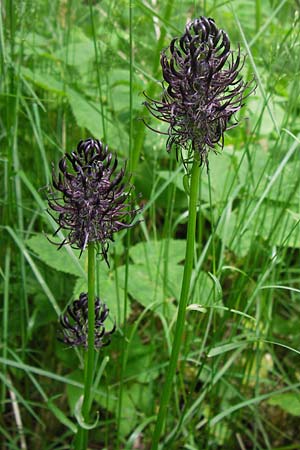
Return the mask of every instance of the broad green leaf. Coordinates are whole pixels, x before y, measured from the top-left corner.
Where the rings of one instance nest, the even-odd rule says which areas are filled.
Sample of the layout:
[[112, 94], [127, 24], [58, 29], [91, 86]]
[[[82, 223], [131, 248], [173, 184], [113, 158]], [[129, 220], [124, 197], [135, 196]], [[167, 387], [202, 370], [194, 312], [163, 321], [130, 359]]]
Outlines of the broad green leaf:
[[[153, 302], [159, 302], [159, 306], [154, 306], [154, 311], [159, 311], [169, 316], [169, 318], [173, 316], [176, 310], [173, 304], [174, 296], [174, 292], [178, 298], [181, 290], [174, 288], [172, 284], [170, 273], [173, 272], [173, 278], [180, 281], [182, 279], [183, 267], [174, 265], [169, 267], [169, 273], [167, 281], [167, 288], [164, 292], [163, 285], [163, 281], [162, 277], [163, 275], [160, 271], [156, 273], [149, 271], [147, 267], [143, 265], [138, 265], [136, 264], [131, 266], [128, 282], [128, 290], [130, 294], [134, 299], [145, 307], [147, 307]], [[118, 269], [118, 274], [121, 286], [125, 286], [125, 267], [123, 266]]]
[[[153, 308], [153, 312], [160, 312], [172, 319], [176, 309], [173, 303], [175, 299], [179, 302], [183, 272], [183, 265], [178, 263], [183, 262], [185, 255], [185, 240], [169, 240], [153, 241], [138, 243], [130, 249], [130, 255], [135, 264], [130, 265], [129, 271], [128, 290], [133, 299], [142, 304], [145, 308], [154, 303]], [[214, 297], [214, 283], [211, 277], [203, 272], [197, 274], [192, 294], [202, 305], [213, 305], [217, 299], [220, 305], [221, 299], [219, 294]], [[121, 286], [124, 287], [125, 283], [125, 267], [123, 266], [118, 268], [118, 275]]]
[[217, 229], [218, 234], [220, 235], [231, 250], [239, 256], [242, 257], [246, 255], [250, 249], [251, 245], [257, 245], [258, 241], [259, 236], [271, 245], [300, 248], [300, 216], [298, 212], [290, 208], [280, 207], [269, 204], [266, 200], [258, 210], [255, 218], [247, 230], [243, 231], [243, 225], [247, 220], [256, 204], [256, 201], [250, 202], [245, 201], [240, 204], [238, 209], [232, 213], [226, 227], [226, 234], [223, 228], [224, 224]]
[[28, 45], [29, 47], [34, 46], [34, 47], [39, 46], [47, 46], [49, 42], [48, 43], [48, 39], [43, 36], [42, 35], [37, 33], [38, 32], [29, 31], [24, 38], [24, 45]]
[[43, 292], [39, 291], [34, 297], [35, 311], [35, 316], [32, 316], [32, 320], [34, 320], [34, 329], [37, 330], [38, 328], [48, 326], [50, 322], [57, 322], [58, 318], [52, 306], [45, 296]]
[[268, 401], [269, 404], [275, 406], [279, 406], [281, 409], [294, 416], [300, 416], [300, 394], [295, 392], [285, 392], [287, 393], [283, 393], [276, 395], [272, 396]]
[[168, 258], [168, 264], [176, 264], [183, 261], [185, 257], [186, 240], [180, 240], [168, 239], [170, 240], [151, 241], [138, 243], [130, 249], [130, 256], [133, 260], [135, 264], [142, 264], [149, 265], [150, 268], [155, 265], [156, 270], [159, 264], [162, 268], [165, 263], [165, 259]]
[[56, 299], [52, 293], [45, 280], [38, 268], [33, 259], [28, 252], [24, 242], [15, 232], [11, 227], [7, 226], [6, 229], [18, 246], [22, 252], [28, 263], [37, 280], [48, 299], [50, 303], [57, 315], [59, 315], [61, 311]]
[[282, 335], [289, 339], [290, 343], [292, 341], [294, 346], [300, 347], [300, 334], [299, 319], [297, 315], [293, 315], [289, 317], [289, 320], [283, 320], [281, 315], [276, 315], [272, 320], [272, 326], [275, 335]]
[[124, 377], [130, 379], [135, 382], [145, 383], [149, 383], [158, 376], [159, 372], [153, 365], [153, 348], [147, 344], [143, 344], [139, 335], [136, 332], [132, 337], [130, 332], [131, 328], [129, 328], [128, 332], [128, 336], [130, 336], [130, 339], [128, 343], [129, 349], [129, 358], [126, 365], [125, 373]]
[[138, 413], [142, 412], [146, 414], [150, 414], [152, 410], [153, 404], [153, 396], [151, 388], [151, 384], [134, 383], [130, 385], [129, 394], [132, 401], [135, 406], [135, 408]]
[[[75, 370], [74, 369], [74, 367], [77, 367], [79, 361], [77, 352], [72, 348], [61, 342], [56, 339], [56, 340], [54, 344], [54, 351], [56, 356], [62, 364], [65, 369]], [[59, 323], [57, 323], [57, 334], [59, 334], [61, 330]], [[66, 306], [65, 304], [64, 307]]]
[[93, 136], [97, 137], [101, 137], [103, 134], [102, 124], [102, 120], [101, 115], [98, 109], [99, 108], [99, 104], [96, 105], [95, 103], [87, 101], [84, 96], [75, 91], [71, 89], [68, 89], [67, 93], [70, 105], [78, 126], [87, 129]]
[[[260, 96], [251, 96], [251, 101], [247, 104], [247, 108], [252, 110], [254, 114], [258, 114], [258, 111], [263, 112], [261, 119], [263, 125], [261, 128], [261, 134], [266, 136], [276, 130], [275, 127], [274, 121], [270, 115], [268, 109], [264, 107], [265, 100]], [[270, 104], [270, 108], [272, 109], [272, 113], [277, 124], [280, 126], [283, 120], [285, 112], [283, 107], [281, 106], [282, 98], [273, 94], [268, 101]]]
[[65, 95], [64, 86], [62, 82], [53, 76], [45, 72], [46, 73], [39, 72], [38, 70], [32, 71], [26, 67], [21, 67], [21, 73], [24, 77], [28, 79], [38, 86], [44, 89], [61, 95]]
[[[114, 68], [108, 72], [108, 80], [111, 91], [111, 102], [112, 108], [116, 111], [125, 111], [129, 113], [129, 106], [130, 84], [129, 85], [130, 76], [129, 69], [122, 68]], [[143, 85], [138, 77], [133, 74], [133, 105], [133, 109], [140, 110], [141, 104], [141, 96], [139, 95], [143, 89]]]
[[117, 114], [116, 115], [113, 120], [114, 121], [108, 120], [106, 122], [106, 128], [107, 142], [112, 143], [110, 147], [111, 150], [116, 149], [118, 156], [120, 167], [121, 165], [121, 158], [128, 160], [128, 145], [129, 139], [128, 132], [127, 119], [128, 119], [127, 115]]
[[49, 41], [43, 36], [35, 32], [28, 32], [23, 40], [24, 50], [24, 54], [28, 57], [32, 55], [43, 55], [47, 54], [48, 50]]
[[[27, 240], [26, 244], [33, 252], [37, 254], [42, 261], [50, 267], [54, 269], [59, 271], [77, 276], [82, 276], [83, 271], [84, 267], [84, 255], [82, 255], [81, 259], [72, 258], [72, 257], [67, 251], [65, 247], [62, 247], [59, 251], [57, 246], [51, 245], [44, 234], [41, 234], [34, 236]], [[74, 253], [79, 256], [80, 251], [74, 250]]]
[[[209, 171], [211, 191], [211, 196], [212, 204], [219, 204], [226, 201], [230, 193], [232, 193], [239, 183], [236, 159], [230, 152], [228, 148], [224, 148], [221, 155], [212, 153], [209, 156]], [[210, 197], [207, 169], [204, 167], [202, 172], [200, 190], [200, 194], [203, 201], [210, 202]]]
[[63, 61], [69, 65], [76, 66], [84, 66], [91, 61], [95, 59], [95, 51], [93, 42], [90, 39], [85, 42], [77, 42], [71, 43], [67, 46], [63, 47], [56, 52], [55, 53], [55, 57]]
[[[130, 386], [129, 388], [123, 387], [122, 394], [122, 404], [121, 421], [120, 432], [122, 436], [126, 436], [132, 431], [136, 424], [138, 420], [138, 412], [134, 402], [132, 398]], [[114, 415], [118, 410], [118, 398], [119, 392], [118, 387], [114, 389], [110, 389], [105, 393], [104, 388], [103, 392], [104, 395], [100, 396], [96, 394], [95, 399], [102, 407], [106, 409]]]

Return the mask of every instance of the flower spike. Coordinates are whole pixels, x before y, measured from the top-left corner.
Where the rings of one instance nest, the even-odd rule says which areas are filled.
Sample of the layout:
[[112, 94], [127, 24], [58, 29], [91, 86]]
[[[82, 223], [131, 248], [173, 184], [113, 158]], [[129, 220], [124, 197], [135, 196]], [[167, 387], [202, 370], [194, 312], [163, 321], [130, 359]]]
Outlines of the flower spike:
[[[109, 241], [113, 241], [113, 233], [130, 227], [137, 211], [133, 208], [131, 200], [132, 186], [125, 181], [125, 167], [117, 173], [118, 160], [101, 141], [90, 138], [84, 141], [80, 141], [76, 150], [66, 154], [59, 162], [59, 172], [58, 177], [53, 171], [52, 182], [53, 188], [48, 199], [48, 207], [57, 214], [53, 217], [59, 226], [55, 234], [61, 229], [67, 230], [67, 237], [59, 244], [59, 248], [66, 244], [70, 245], [83, 251], [87, 246], [89, 242], [99, 242], [101, 246], [101, 253], [108, 264], [107, 256]], [[56, 191], [61, 194], [58, 198]]]
[[[68, 306], [66, 311], [60, 318], [60, 324], [62, 328], [61, 334], [58, 338], [60, 341], [70, 346], [81, 346], [87, 349], [88, 345], [88, 297], [86, 293], [81, 293], [78, 299]], [[106, 331], [105, 326], [105, 321], [109, 314], [109, 310], [106, 304], [102, 302], [98, 297], [96, 297], [95, 304], [95, 349], [99, 349], [110, 344], [110, 337], [114, 332], [116, 327], [115, 324], [110, 331]]]
[[199, 153], [201, 163], [207, 162], [207, 156], [210, 149], [215, 149], [217, 145], [223, 147], [225, 129], [233, 128], [237, 123], [229, 124], [230, 120], [243, 105], [244, 100], [253, 90], [246, 93], [252, 82], [247, 83], [243, 81], [240, 73], [244, 63], [244, 58], [241, 59], [239, 47], [235, 55], [230, 48], [230, 39], [224, 30], [218, 29], [213, 19], [203, 16], [188, 23], [184, 34], [179, 38], [173, 39], [168, 48], [161, 53], [161, 65], [164, 79], [162, 100], [147, 99], [145, 105], [153, 116], [169, 124], [167, 146], [168, 153], [174, 146], [177, 154], [179, 149], [190, 149]]

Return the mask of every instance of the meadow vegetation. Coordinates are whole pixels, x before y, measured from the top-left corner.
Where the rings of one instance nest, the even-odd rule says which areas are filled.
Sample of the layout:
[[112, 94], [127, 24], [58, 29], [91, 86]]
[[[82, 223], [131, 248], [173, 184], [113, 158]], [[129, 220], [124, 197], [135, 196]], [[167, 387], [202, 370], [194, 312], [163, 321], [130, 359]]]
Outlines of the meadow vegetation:
[[240, 48], [246, 59], [242, 76], [256, 79], [257, 87], [238, 115], [240, 125], [226, 133], [224, 149], [208, 153], [209, 168], [201, 166], [193, 273], [181, 350], [160, 448], [196, 450], [299, 449], [300, 367], [300, 164], [300, 4], [298, 0], [215, 0], [189, 1], [59, 0], [16, 1], [6, 0], [1, 3], [0, 35], [1, 87], [0, 105], [1, 239], [0, 287], [1, 293], [1, 406], [0, 433], [3, 449], [69, 449], [81, 418], [77, 403], [83, 389], [83, 350], [69, 348], [58, 340], [58, 317], [74, 299], [87, 290], [87, 253], [65, 246], [59, 250], [46, 239], [62, 241], [63, 231], [53, 238], [57, 226], [46, 210], [52, 163], [56, 169], [64, 153], [73, 150], [81, 139], [101, 139], [126, 164], [136, 191], [136, 208], [141, 208], [134, 229], [120, 231], [109, 249], [109, 267], [98, 254], [96, 264], [96, 292], [111, 310], [108, 328], [117, 327], [110, 344], [96, 353], [91, 422], [98, 421], [89, 431], [89, 449], [149, 449], [171, 351], [184, 265], [188, 213], [189, 179], [175, 151], [166, 152], [166, 136], [149, 131], [144, 122], [163, 132], [168, 129], [148, 113], [143, 92], [157, 100], [161, 94], [160, 52], [174, 37], [181, 35], [188, 20], [204, 15], [212, 18], [230, 37], [232, 49]]

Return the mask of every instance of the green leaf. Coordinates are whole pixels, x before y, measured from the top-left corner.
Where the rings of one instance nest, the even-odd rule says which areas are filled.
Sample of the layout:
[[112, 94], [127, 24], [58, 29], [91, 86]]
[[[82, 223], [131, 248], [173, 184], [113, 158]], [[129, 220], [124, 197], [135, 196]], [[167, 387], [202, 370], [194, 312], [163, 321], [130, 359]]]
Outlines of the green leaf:
[[93, 42], [91, 40], [87, 40], [84, 42], [79, 42], [71, 43], [67, 46], [63, 47], [55, 53], [55, 57], [63, 61], [69, 65], [76, 66], [84, 66], [95, 59], [95, 51]]
[[210, 357], [218, 356], [218, 355], [234, 350], [238, 348], [243, 347], [247, 345], [247, 342], [243, 341], [245, 342], [238, 342], [226, 344], [215, 347], [210, 350], [207, 356]]
[[[126, 436], [132, 431], [136, 424], [138, 419], [138, 412], [134, 403], [132, 399], [130, 386], [129, 388], [123, 387], [122, 400], [122, 415], [120, 427], [120, 432], [122, 436]], [[101, 406], [117, 416], [118, 412], [118, 398], [119, 392], [118, 388], [116, 389], [109, 389], [109, 390], [106, 396], [102, 396], [96, 395], [95, 399]]]
[[[109, 85], [111, 90], [111, 106], [115, 111], [119, 111], [128, 112], [129, 98], [130, 87], [129, 80], [130, 76], [129, 69], [115, 68], [109, 71], [108, 76]], [[133, 92], [139, 93], [143, 90], [143, 86], [138, 77], [134, 77], [133, 82]], [[133, 109], [140, 110], [141, 103], [141, 99], [139, 95], [133, 95]]]
[[[80, 397], [83, 393], [83, 387], [81, 388], [77, 386], [70, 384], [68, 384], [66, 389], [67, 393], [67, 397], [71, 413], [74, 414], [75, 408], [78, 401]], [[66, 376], [67, 380], [69, 378], [83, 384], [84, 382], [84, 378], [83, 371], [82, 371], [78, 369], [72, 373], [71, 373]]]
[[68, 89], [67, 93], [70, 105], [78, 126], [86, 129], [94, 136], [99, 137], [103, 135], [102, 122], [101, 114], [98, 110], [99, 105], [92, 102], [87, 101], [82, 95], [72, 89]]
[[217, 303], [218, 305], [222, 305], [222, 299], [218, 293], [214, 294], [215, 285], [213, 279], [209, 275], [202, 271], [197, 274], [197, 279], [196, 284], [193, 291], [193, 301], [197, 301], [202, 307], [209, 306], [213, 306]]
[[[236, 185], [239, 184], [236, 160], [234, 156], [230, 154], [230, 149], [225, 149], [222, 155], [211, 152], [209, 157], [210, 179], [212, 204], [216, 204], [222, 207], [222, 203], [226, 200], [230, 192], [234, 191]], [[202, 201], [210, 202], [209, 186], [207, 173], [205, 170], [201, 179], [201, 190], [200, 190]]]
[[[130, 275], [128, 281], [128, 290], [131, 296], [138, 302], [145, 307], [148, 307], [152, 302], [157, 302], [152, 309], [156, 312], [160, 312], [166, 315], [170, 318], [173, 316], [176, 310], [172, 302], [175, 294], [177, 298], [181, 291], [173, 287], [170, 278], [167, 279], [168, 286], [165, 292], [163, 288], [163, 274], [159, 270], [155, 275], [154, 271], [150, 272], [146, 266], [134, 264], [130, 269]], [[182, 279], [183, 267], [174, 265], [169, 267], [169, 278], [172, 271], [173, 273], [172, 279], [173, 277], [177, 281]], [[125, 287], [125, 266], [118, 268], [118, 275], [121, 286]]]
[[132, 337], [130, 332], [131, 328], [129, 326], [128, 336], [131, 336], [130, 340], [128, 344], [130, 350], [129, 353], [129, 358], [127, 362], [124, 377], [141, 383], [148, 384], [159, 375], [159, 370], [154, 367], [153, 362], [153, 350], [151, 346], [143, 344], [139, 335], [136, 332]]
[[36, 69], [33, 73], [28, 67], [21, 67], [21, 73], [24, 77], [28, 79], [38, 86], [48, 91], [50, 91], [60, 95], [66, 95], [66, 92], [64, 91], [64, 87], [63, 83], [56, 78], [46, 72], [44, 73], [40, 72]]
[[[271, 161], [271, 154], [259, 152], [259, 157], [249, 159], [243, 157], [242, 153], [237, 153], [236, 156], [240, 164], [239, 171], [239, 176], [240, 182], [244, 184], [245, 180], [252, 179], [254, 188], [253, 195], [255, 198], [259, 199], [264, 192], [274, 173], [278, 165], [278, 161]], [[266, 198], [277, 203], [277, 207], [280, 202], [298, 205], [300, 200], [299, 179], [293, 175], [300, 172], [300, 162], [296, 160], [286, 164], [283, 170], [276, 180], [267, 194]]]
[[28, 57], [34, 55], [43, 55], [47, 54], [49, 44], [48, 39], [47, 39], [43, 36], [35, 32], [30, 32], [26, 34], [26, 36], [21, 40], [23, 40], [24, 50], [24, 54]]
[[[84, 272], [84, 256], [80, 259], [75, 258], [70, 255], [65, 247], [62, 247], [59, 251], [56, 245], [51, 245], [44, 234], [40, 234], [35, 236], [34, 236], [27, 240], [26, 244], [33, 252], [37, 254], [42, 261], [50, 267], [54, 269], [59, 271], [77, 276], [81, 276]], [[74, 253], [78, 255], [80, 251], [74, 250]]]
[[163, 265], [166, 257], [168, 260], [168, 264], [176, 264], [184, 260], [185, 254], [186, 241], [184, 240], [165, 239], [165, 240], [156, 241], [152, 240], [153, 241], [142, 242], [137, 244], [130, 249], [130, 256], [136, 264], [145, 264], [150, 266], [156, 265], [157, 270], [157, 264]]
[[96, 414], [96, 418], [94, 422], [95, 423], [89, 424], [86, 423], [82, 413], [83, 398], [84, 399], [83, 395], [81, 395], [78, 400], [75, 406], [74, 413], [76, 419], [81, 428], [85, 429], [86, 430], [90, 430], [96, 428], [98, 424], [99, 420], [99, 413], [97, 410]]
[[147, 384], [147, 385], [139, 383], [134, 383], [130, 386], [129, 393], [130, 397], [135, 406], [135, 408], [138, 412], [142, 412], [150, 415], [152, 410], [153, 404], [153, 395], [151, 385]]
[[271, 405], [275, 406], [279, 406], [281, 409], [294, 416], [300, 416], [300, 394], [295, 392], [286, 392], [288, 393], [284, 393], [276, 395], [275, 395], [268, 399], [268, 403]]
[[[300, 248], [300, 225], [299, 227], [300, 215], [296, 210], [283, 206], [279, 207], [271, 204], [267, 201], [264, 201], [261, 206], [256, 212], [256, 216], [248, 229], [243, 232], [243, 223], [246, 223], [247, 219], [251, 214], [256, 205], [256, 201], [245, 201], [240, 203], [238, 211], [234, 211], [231, 215], [226, 225], [222, 224], [218, 227], [217, 232], [232, 251], [241, 257], [245, 256], [249, 251], [254, 242], [257, 246], [258, 240], [258, 236], [267, 241], [270, 246], [274, 245], [287, 247]], [[240, 217], [244, 219], [240, 224]]]
[[49, 409], [59, 421], [61, 423], [71, 430], [74, 434], [77, 433], [77, 428], [75, 424], [64, 414], [62, 410], [61, 410], [49, 399], [47, 403], [47, 405]]
[[36, 331], [38, 328], [47, 326], [52, 321], [57, 323], [57, 315], [54, 310], [52, 306], [45, 296], [43, 292], [39, 291], [34, 297], [35, 311], [35, 318], [33, 315], [32, 320], [34, 320], [33, 329]]
[[239, 315], [251, 320], [255, 322], [256, 320], [255, 318], [241, 311], [222, 306], [216, 305], [212, 305], [204, 307], [203, 305], [199, 304], [193, 304], [190, 304], [187, 308], [188, 311], [197, 311], [203, 313], [207, 313], [207, 312], [209, 308], [213, 308], [217, 310], [230, 312], [230, 313]]
[[[153, 303], [155, 304], [150, 308], [155, 312], [160, 312], [172, 319], [176, 311], [174, 304], [174, 299], [179, 300], [183, 273], [183, 265], [177, 263], [184, 261], [185, 255], [185, 248], [186, 244], [184, 240], [172, 240], [151, 241], [139, 243], [134, 246], [130, 249], [130, 256], [135, 264], [131, 265], [129, 270], [128, 289], [131, 296], [138, 302], [146, 308]], [[213, 279], [203, 272], [199, 272], [194, 287], [193, 294], [202, 305], [212, 305], [216, 302], [213, 294], [214, 284]], [[120, 285], [125, 287], [125, 265], [117, 268]], [[217, 295], [218, 304], [222, 304], [220, 296]]]

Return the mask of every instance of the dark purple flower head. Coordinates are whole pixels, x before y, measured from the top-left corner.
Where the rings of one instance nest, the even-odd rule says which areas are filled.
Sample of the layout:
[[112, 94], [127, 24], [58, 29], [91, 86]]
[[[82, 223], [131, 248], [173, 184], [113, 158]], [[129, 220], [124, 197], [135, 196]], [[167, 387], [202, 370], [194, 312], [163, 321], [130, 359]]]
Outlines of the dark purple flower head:
[[[54, 218], [59, 226], [57, 232], [61, 229], [65, 229], [68, 233], [66, 239], [60, 244], [59, 248], [65, 244], [69, 244], [83, 251], [89, 242], [98, 242], [101, 246], [101, 252], [107, 262], [108, 241], [113, 239], [113, 233], [130, 227], [136, 212], [130, 202], [132, 187], [124, 181], [125, 169], [117, 170], [118, 160], [101, 141], [90, 139], [78, 142], [77, 151], [67, 152], [59, 162], [59, 173], [58, 177], [53, 173], [53, 188], [48, 201], [49, 208], [57, 213]], [[57, 195], [56, 189], [61, 195]]]
[[[82, 346], [86, 349], [88, 346], [88, 295], [85, 293], [81, 293], [79, 299], [72, 302], [72, 304], [67, 307], [67, 311], [60, 318], [60, 323], [62, 327], [61, 337], [59, 335], [59, 340], [70, 346]], [[105, 331], [105, 321], [109, 314], [109, 310], [106, 304], [101, 302], [97, 296], [96, 298], [95, 305], [95, 348], [100, 349], [101, 347], [109, 345], [110, 341], [110, 336], [115, 332], [115, 324], [110, 331]]]
[[167, 146], [169, 152], [173, 146], [177, 149], [191, 149], [198, 152], [201, 162], [207, 161], [207, 156], [209, 149], [214, 149], [217, 144], [223, 147], [223, 134], [226, 129], [230, 128], [237, 123], [229, 125], [229, 120], [243, 105], [246, 90], [250, 84], [243, 81], [240, 72], [243, 66], [244, 59], [241, 60], [239, 48], [235, 56], [230, 49], [230, 40], [225, 31], [217, 28], [212, 18], [201, 17], [188, 23], [184, 34], [179, 38], [173, 39], [168, 48], [161, 53], [161, 65], [166, 86], [164, 89], [161, 101], [149, 99], [145, 104], [150, 112], [157, 118], [169, 124]]

